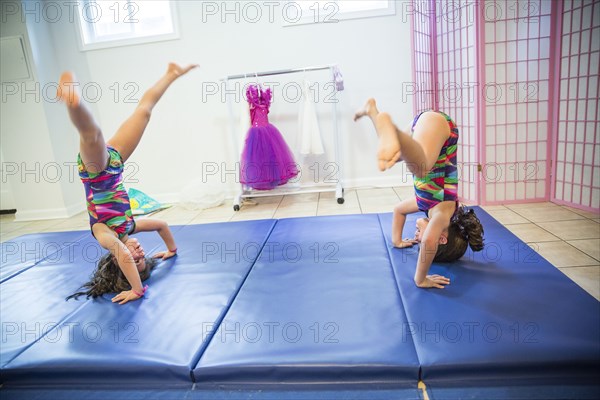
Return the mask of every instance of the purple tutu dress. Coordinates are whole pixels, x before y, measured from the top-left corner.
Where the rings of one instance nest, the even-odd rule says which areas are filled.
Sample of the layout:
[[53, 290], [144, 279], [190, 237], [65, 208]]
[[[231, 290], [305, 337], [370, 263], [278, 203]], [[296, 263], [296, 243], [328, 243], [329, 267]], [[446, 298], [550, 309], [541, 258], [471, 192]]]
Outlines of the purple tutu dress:
[[291, 152], [279, 130], [269, 122], [267, 117], [272, 96], [270, 88], [264, 90], [254, 85], [247, 87], [246, 96], [250, 106], [251, 126], [247, 134], [241, 158], [241, 164], [240, 179], [242, 183], [254, 189], [261, 190], [269, 190], [286, 183], [298, 174], [298, 169]]

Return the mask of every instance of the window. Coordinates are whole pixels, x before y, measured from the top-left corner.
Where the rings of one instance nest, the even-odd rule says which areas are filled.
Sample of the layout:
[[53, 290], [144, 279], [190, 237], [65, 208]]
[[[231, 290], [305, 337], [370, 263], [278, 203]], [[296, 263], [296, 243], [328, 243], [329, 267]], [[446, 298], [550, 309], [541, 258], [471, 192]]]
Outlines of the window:
[[152, 0], [84, 0], [79, 2], [78, 12], [82, 50], [87, 50], [173, 39], [177, 38], [175, 2]]
[[342, 20], [360, 18], [395, 15], [395, 0], [297, 0], [293, 1], [289, 0], [285, 5], [283, 11], [283, 20], [285, 26], [314, 23], [334, 23]]

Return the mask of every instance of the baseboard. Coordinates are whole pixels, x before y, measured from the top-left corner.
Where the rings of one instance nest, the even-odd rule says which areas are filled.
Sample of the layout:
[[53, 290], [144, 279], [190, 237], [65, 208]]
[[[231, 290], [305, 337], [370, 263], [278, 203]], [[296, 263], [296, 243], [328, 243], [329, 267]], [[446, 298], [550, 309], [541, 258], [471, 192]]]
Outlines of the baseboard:
[[386, 176], [380, 176], [382, 177], [357, 178], [344, 180], [344, 188], [356, 188], [387, 187], [413, 187], [413, 182], [412, 177]]
[[57, 219], [64, 218], [68, 218], [72, 215], [69, 215], [66, 208], [55, 208], [53, 209], [46, 209], [23, 211], [17, 209], [17, 212], [15, 216], [15, 222], [23, 222], [40, 220]]

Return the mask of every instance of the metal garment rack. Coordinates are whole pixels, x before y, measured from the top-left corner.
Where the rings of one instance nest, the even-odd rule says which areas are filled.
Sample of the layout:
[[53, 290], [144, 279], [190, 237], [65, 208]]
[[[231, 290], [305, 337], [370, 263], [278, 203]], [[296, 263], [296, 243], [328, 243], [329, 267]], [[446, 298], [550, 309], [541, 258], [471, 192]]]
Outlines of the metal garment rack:
[[[338, 204], [344, 204], [344, 190], [342, 182], [343, 175], [343, 171], [340, 154], [340, 143], [337, 116], [337, 104], [334, 100], [332, 107], [334, 138], [334, 161], [338, 167], [338, 180], [334, 187], [321, 186], [307, 187], [301, 187], [296, 190], [275, 189], [258, 191], [248, 188], [240, 182], [240, 187], [233, 199], [233, 209], [238, 212], [244, 198], [306, 193], [335, 192], [335, 196]], [[225, 84], [226, 93], [229, 93], [228, 88], [229, 81], [249, 78], [309, 72], [309, 71], [330, 70], [333, 78], [337, 65], [333, 65], [315, 66], [300, 68], [258, 72], [252, 72], [244, 74], [230, 75], [222, 79]], [[235, 119], [231, 101], [229, 100], [229, 96], [226, 96], [230, 123], [230, 130], [234, 145], [236, 148], [239, 141], [237, 136]], [[236, 149], [238, 157], [241, 155], [240, 149]], [[338, 91], [336, 85], [334, 85], [335, 95]]]

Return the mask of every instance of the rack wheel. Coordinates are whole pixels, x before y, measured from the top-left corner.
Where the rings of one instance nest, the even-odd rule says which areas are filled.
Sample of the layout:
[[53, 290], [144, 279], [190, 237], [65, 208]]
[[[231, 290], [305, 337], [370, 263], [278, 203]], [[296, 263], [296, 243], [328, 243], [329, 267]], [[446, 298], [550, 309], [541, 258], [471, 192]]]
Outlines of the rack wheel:
[[337, 203], [339, 204], [343, 204], [344, 202], [344, 198], [337, 198]]
[[233, 210], [236, 211], [236, 212], [240, 210], [240, 206], [237, 204], [233, 206]]

